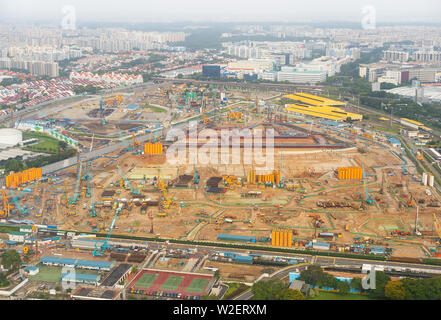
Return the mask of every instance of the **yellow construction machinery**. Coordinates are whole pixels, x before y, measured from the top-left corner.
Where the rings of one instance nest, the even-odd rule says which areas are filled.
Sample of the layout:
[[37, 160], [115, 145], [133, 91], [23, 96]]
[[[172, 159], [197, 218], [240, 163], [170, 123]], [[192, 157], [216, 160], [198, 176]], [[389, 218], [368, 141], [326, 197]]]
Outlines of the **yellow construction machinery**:
[[224, 221], [223, 219], [218, 219], [216, 222], [215, 230], [220, 230], [221, 225], [225, 222]]
[[133, 149], [138, 146], [140, 146], [140, 144], [136, 139], [135, 134], [133, 131], [132, 136], [133, 144], [132, 142], [133, 146]]
[[158, 216], [166, 216], [167, 214], [168, 209], [170, 208], [173, 203], [173, 199], [171, 195], [169, 194], [167, 184], [163, 181], [161, 180], [160, 175], [160, 170], [158, 167], [158, 176], [156, 185], [158, 189], [162, 192], [162, 195], [159, 206], [160, 210], [158, 214]]
[[224, 181], [226, 186], [240, 185], [240, 183], [239, 179], [235, 176], [229, 175], [223, 175], [222, 177]]
[[3, 202], [3, 207], [1, 211], [0, 209], [0, 218], [8, 218], [10, 213], [10, 209], [14, 208], [13, 206], [9, 204], [9, 201], [7, 197], [6, 196], [5, 190], [2, 190]]

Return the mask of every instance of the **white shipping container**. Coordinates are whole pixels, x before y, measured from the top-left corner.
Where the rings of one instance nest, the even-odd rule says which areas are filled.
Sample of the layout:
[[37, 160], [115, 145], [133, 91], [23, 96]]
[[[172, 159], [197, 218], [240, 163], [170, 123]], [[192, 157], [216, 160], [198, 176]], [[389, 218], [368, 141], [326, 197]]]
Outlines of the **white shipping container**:
[[433, 187], [434, 185], [434, 176], [432, 175], [430, 175], [429, 184], [429, 186]]
[[428, 179], [427, 173], [424, 172], [422, 178], [422, 182], [424, 186], [427, 186], [427, 179], [428, 181], [427, 177]]

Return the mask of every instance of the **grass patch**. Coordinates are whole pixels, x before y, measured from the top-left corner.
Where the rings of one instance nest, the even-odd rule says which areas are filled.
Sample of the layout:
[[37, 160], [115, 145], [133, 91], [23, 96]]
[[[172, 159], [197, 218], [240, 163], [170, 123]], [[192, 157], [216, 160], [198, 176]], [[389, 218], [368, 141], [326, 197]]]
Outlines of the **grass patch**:
[[[36, 275], [32, 276], [29, 276], [29, 279], [32, 280], [57, 283], [61, 281], [61, 272], [62, 268], [58, 267], [54, 267], [44, 266], [39, 265], [39, 271]], [[98, 273], [97, 272], [89, 270], [81, 270], [81, 272], [77, 271], [79, 273], [88, 274], [92, 274], [96, 275]]]
[[39, 142], [36, 144], [22, 148], [25, 150], [36, 152], [43, 152], [47, 153], [56, 154], [58, 153], [60, 148], [58, 140], [43, 133], [37, 132], [23, 132], [23, 140], [26, 140], [34, 138], [38, 139]]
[[7, 233], [15, 231], [19, 231], [20, 229], [20, 227], [19, 226], [15, 226], [1, 225], [0, 228], [0, 233]]
[[308, 298], [308, 300], [371, 300], [368, 296], [364, 295], [356, 294], [348, 293], [350, 294], [341, 294], [336, 292], [332, 292], [320, 291], [320, 292], [316, 297], [312, 298]]
[[161, 108], [149, 105], [147, 105], [143, 107], [145, 108], [143, 109], [148, 109], [153, 112], [160, 113], [166, 112], [167, 111]]
[[250, 288], [244, 284], [240, 283], [228, 283], [228, 289], [224, 295], [225, 296], [221, 299], [224, 300], [229, 300], [240, 294]]

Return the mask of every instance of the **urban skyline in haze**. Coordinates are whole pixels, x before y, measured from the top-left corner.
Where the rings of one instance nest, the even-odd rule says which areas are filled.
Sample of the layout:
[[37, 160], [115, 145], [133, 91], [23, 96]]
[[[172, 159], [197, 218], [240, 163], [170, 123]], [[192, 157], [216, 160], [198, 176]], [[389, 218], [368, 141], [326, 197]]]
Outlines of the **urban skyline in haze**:
[[186, 22], [271, 22], [294, 23], [335, 22], [359, 22], [363, 17], [363, 8], [370, 7], [375, 9], [377, 23], [381, 24], [394, 23], [441, 23], [441, 3], [435, 0], [409, 1], [410, 0], [398, 1], [361, 0], [349, 1], [345, 0], [332, 2], [324, 0], [312, 0], [307, 2], [280, 0], [243, 0], [239, 1], [227, 0], [220, 2], [196, 0], [180, 1], [176, 0], [150, 1], [127, 0], [123, 2], [114, 0], [103, 1], [99, 0], [95, 1], [75, 0], [69, 1], [47, 0], [34, 1], [28, 0], [7, 1], [0, 0], [0, 20], [4, 23], [29, 23], [42, 22], [55, 23], [63, 18], [62, 9], [67, 6], [72, 6], [75, 10], [76, 18], [79, 23], [92, 22], [137, 23]]

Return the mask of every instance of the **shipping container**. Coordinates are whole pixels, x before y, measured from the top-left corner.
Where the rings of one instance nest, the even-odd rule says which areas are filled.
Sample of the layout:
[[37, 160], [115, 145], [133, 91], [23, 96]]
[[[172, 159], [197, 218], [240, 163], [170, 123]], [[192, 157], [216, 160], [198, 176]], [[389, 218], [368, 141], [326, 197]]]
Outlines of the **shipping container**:
[[222, 234], [218, 234], [217, 239], [220, 240], [238, 241], [245, 242], [251, 242], [255, 243], [256, 241], [256, 237], [245, 236], [235, 235]]

